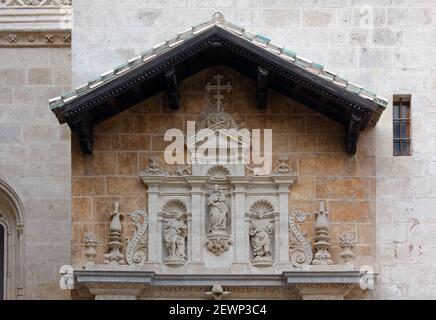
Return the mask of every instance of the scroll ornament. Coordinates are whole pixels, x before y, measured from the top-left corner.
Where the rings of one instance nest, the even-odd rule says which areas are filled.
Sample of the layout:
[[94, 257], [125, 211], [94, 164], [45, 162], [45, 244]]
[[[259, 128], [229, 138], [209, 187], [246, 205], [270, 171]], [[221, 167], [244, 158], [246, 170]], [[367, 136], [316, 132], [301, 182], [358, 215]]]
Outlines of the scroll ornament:
[[127, 240], [126, 253], [126, 260], [128, 265], [143, 266], [147, 258], [145, 250], [144, 250], [146, 246], [144, 236], [148, 228], [147, 214], [142, 210], [137, 210], [128, 214], [131, 218], [136, 229], [133, 234], [132, 238], [129, 240]]
[[304, 234], [301, 230], [299, 226], [305, 221], [307, 214], [300, 210], [295, 207], [291, 209], [290, 216], [289, 224], [291, 232], [290, 251], [290, 259], [293, 266], [300, 269], [304, 265], [308, 265], [312, 262], [313, 256], [313, 252], [310, 243], [306, 239]]

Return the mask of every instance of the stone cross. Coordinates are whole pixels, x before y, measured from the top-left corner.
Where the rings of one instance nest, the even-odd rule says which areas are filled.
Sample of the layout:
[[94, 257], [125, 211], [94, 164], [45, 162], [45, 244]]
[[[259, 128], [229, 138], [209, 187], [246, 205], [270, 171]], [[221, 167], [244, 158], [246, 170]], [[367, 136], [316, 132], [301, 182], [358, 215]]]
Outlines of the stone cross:
[[222, 101], [224, 97], [224, 96], [221, 92], [221, 90], [226, 90], [228, 94], [229, 93], [230, 93], [232, 89], [232, 85], [228, 81], [225, 85], [220, 82], [224, 79], [224, 76], [220, 74], [216, 74], [214, 77], [215, 81], [216, 79], [216, 84], [212, 84], [208, 81], [206, 88], [207, 92], [211, 92], [212, 90], [216, 90], [216, 94], [212, 97], [216, 100], [215, 102], [217, 111], [220, 112], [223, 110], [224, 105]]

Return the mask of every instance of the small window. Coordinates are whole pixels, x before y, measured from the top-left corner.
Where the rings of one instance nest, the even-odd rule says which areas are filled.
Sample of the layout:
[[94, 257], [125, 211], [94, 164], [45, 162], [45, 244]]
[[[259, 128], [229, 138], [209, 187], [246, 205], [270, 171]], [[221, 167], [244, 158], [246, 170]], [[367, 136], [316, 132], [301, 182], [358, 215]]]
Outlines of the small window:
[[411, 95], [394, 95], [393, 104], [393, 156], [411, 156]]

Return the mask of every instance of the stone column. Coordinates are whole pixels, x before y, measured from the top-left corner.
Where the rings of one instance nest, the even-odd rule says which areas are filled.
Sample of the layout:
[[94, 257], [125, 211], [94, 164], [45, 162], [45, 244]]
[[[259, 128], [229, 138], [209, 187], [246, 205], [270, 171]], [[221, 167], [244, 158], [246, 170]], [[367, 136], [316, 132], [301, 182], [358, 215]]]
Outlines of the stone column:
[[148, 184], [148, 247], [148, 263], [161, 263], [161, 252], [162, 248], [161, 239], [161, 233], [159, 229], [158, 212], [159, 211], [158, 204], [158, 192], [159, 188], [158, 184]]

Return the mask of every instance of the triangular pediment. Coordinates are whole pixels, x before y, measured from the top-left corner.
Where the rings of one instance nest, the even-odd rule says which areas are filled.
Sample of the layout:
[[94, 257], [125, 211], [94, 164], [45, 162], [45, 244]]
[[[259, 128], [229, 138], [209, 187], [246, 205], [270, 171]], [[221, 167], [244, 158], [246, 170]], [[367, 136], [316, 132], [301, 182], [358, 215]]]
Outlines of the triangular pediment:
[[221, 14], [215, 14], [211, 20], [179, 33], [176, 37], [152, 48], [122, 65], [102, 74], [96, 79], [87, 83], [64, 95], [50, 100], [50, 107], [61, 123], [68, 123], [70, 127], [80, 138], [82, 151], [86, 153], [92, 153], [92, 129], [94, 125], [111, 117], [162, 91], [167, 91], [171, 108], [177, 109], [180, 105], [179, 82], [208, 67], [218, 65], [225, 65], [241, 73], [257, 82], [256, 101], [258, 108], [266, 108], [268, 103], [268, 90], [273, 90], [306, 106], [344, 126], [347, 136], [347, 153], [355, 154], [358, 133], [369, 125], [376, 123], [387, 104], [387, 101], [327, 70], [322, 66], [300, 56], [286, 48], [275, 45], [266, 37], [251, 33], [240, 27], [226, 21]]

